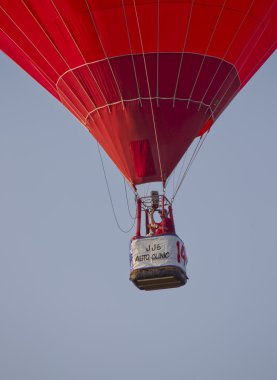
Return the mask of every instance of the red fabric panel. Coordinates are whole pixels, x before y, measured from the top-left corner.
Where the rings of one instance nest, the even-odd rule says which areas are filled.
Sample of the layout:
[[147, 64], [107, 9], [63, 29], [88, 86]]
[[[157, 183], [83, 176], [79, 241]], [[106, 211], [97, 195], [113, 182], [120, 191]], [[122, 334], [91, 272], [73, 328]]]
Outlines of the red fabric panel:
[[156, 174], [153, 158], [151, 150], [151, 147], [148, 140], [140, 140], [136, 141], [132, 141], [130, 142], [130, 146], [132, 157], [134, 163], [134, 167], [136, 175], [141, 178], [146, 177], [152, 176]]
[[[224, 110], [232, 99], [277, 47], [277, 4], [275, 0], [179, 0], [175, 2], [168, 0], [43, 0], [0, 0], [0, 48], [66, 106], [92, 133], [125, 176], [134, 184], [154, 180], [161, 180], [160, 165], [158, 157], [157, 138], [161, 157], [162, 170], [165, 178], [169, 176], [174, 167], [195, 137], [204, 133]], [[138, 175], [147, 169], [138, 168], [132, 157], [129, 143], [142, 140], [149, 141], [155, 172], [144, 177]]]

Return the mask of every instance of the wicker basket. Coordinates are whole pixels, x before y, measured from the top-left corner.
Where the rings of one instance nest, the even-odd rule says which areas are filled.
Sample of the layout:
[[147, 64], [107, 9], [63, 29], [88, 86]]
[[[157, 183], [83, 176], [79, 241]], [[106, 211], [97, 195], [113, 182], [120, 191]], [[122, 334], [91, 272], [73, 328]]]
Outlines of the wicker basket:
[[174, 266], [162, 266], [160, 267], [154, 267], [143, 269], [139, 269], [133, 270], [130, 274], [130, 279], [134, 284], [138, 288], [142, 290], [148, 290], [146, 291], [163, 289], [180, 287], [186, 284], [188, 278], [185, 272], [181, 268]]

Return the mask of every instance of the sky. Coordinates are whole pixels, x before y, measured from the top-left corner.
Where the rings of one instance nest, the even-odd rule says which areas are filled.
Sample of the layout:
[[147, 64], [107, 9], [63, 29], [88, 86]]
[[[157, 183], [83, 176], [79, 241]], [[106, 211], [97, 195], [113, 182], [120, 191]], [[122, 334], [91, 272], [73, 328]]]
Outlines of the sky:
[[[4, 380], [147, 379], [275, 380], [277, 376], [276, 286], [277, 246], [276, 212], [277, 176], [277, 126], [276, 119], [277, 97], [277, 55], [272, 56], [233, 101], [213, 127], [176, 198], [174, 206], [175, 222], [178, 234], [185, 241], [188, 257], [188, 283], [185, 287], [153, 292], [138, 291], [129, 280], [129, 242], [133, 232], [122, 234], [114, 220], [96, 143], [88, 132], [70, 113], [31, 78], [5, 56], [0, 54], [0, 105], [1, 110], [0, 133], [0, 379]], [[122, 177], [106, 157], [105, 164], [115, 208], [120, 224], [127, 229], [132, 223], [127, 210]], [[132, 192], [128, 194], [133, 206]]]

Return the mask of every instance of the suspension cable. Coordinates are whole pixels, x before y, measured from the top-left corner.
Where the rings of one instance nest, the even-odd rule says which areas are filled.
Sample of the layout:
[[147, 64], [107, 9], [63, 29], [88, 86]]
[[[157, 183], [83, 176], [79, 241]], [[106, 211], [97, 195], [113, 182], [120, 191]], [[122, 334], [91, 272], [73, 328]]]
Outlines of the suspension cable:
[[209, 129], [204, 136], [202, 135], [199, 140], [190, 159], [185, 171], [182, 177], [180, 182], [175, 191], [171, 200], [172, 204], [180, 188], [190, 169], [192, 165], [200, 150], [204, 143], [207, 136], [210, 131], [210, 129]]
[[129, 233], [135, 225], [136, 217], [134, 219], [130, 228], [126, 230], [122, 228], [120, 224], [119, 223], [118, 218], [117, 218], [113, 202], [109, 185], [106, 172], [105, 169], [103, 160], [99, 144], [97, 141], [97, 146], [101, 163], [105, 180], [108, 193], [112, 209], [114, 218], [117, 225], [121, 232], [125, 233]]
[[179, 172], [176, 183], [176, 188], [174, 185], [173, 189], [173, 193], [175, 193], [175, 191], [179, 183], [180, 178], [184, 168], [186, 161], [187, 155], [187, 151], [186, 151], [183, 157], [180, 171]]
[[129, 215], [132, 220], [136, 219], [136, 215], [134, 216], [132, 216], [130, 209], [129, 201], [127, 192], [126, 181], [123, 175], [124, 188], [125, 190], [125, 195], [127, 207]]
[[161, 158], [159, 142], [156, 124], [156, 120], [153, 106], [152, 101], [150, 85], [150, 81], [148, 73], [147, 65], [146, 61], [145, 52], [143, 44], [142, 34], [140, 25], [139, 20], [136, 3], [136, 0], [133, 0], [133, 4], [137, 23], [140, 42], [142, 50], [142, 54], [145, 71], [146, 77], [147, 85], [149, 96], [149, 100], [151, 112], [155, 138], [157, 151], [158, 159], [160, 170], [161, 180], [163, 184], [163, 188], [165, 185], [165, 181], [162, 166], [162, 162]]

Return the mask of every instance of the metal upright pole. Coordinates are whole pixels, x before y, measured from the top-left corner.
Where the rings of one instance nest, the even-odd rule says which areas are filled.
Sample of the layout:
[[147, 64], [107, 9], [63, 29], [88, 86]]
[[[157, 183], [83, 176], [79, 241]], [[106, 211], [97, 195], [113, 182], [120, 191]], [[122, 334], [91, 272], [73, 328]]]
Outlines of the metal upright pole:
[[145, 225], [146, 235], [149, 234], [149, 213], [148, 209], [145, 209]]
[[141, 200], [139, 197], [137, 200], [137, 214], [136, 219], [137, 223], [136, 230], [136, 237], [140, 237], [141, 235], [140, 231], [141, 229]]

